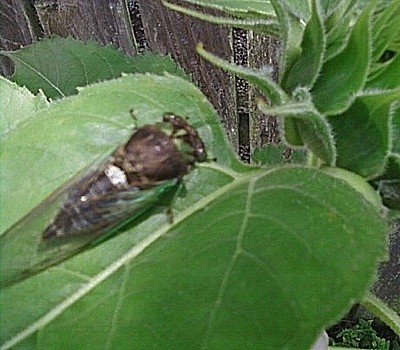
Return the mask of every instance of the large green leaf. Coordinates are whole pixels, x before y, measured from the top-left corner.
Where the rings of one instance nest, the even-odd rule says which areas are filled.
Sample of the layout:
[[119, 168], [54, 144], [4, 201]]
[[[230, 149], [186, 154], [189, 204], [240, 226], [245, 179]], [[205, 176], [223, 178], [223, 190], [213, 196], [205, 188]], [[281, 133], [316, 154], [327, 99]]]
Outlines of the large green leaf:
[[380, 207], [342, 178], [307, 167], [252, 168], [241, 166], [229, 149], [212, 109], [198, 90], [186, 81], [172, 76], [134, 75], [90, 86], [81, 90], [77, 95], [51, 103], [49, 107], [35, 113], [3, 138], [2, 147], [1, 200], [3, 229], [20, 217], [72, 174], [98, 157], [107, 153], [125, 139], [132, 123], [128, 111], [133, 108], [140, 124], [157, 122], [166, 110], [188, 117], [199, 131], [216, 162], [203, 163], [185, 178], [186, 196], [178, 198], [174, 206], [174, 224], [169, 224], [165, 213], [154, 211], [135, 226], [99, 245], [35, 276], [2, 290], [0, 295], [1, 321], [1, 340], [4, 348], [14, 345], [42, 348], [159, 348], [269, 348], [308, 349], [322, 328], [340, 316], [353, 300], [361, 298], [373, 277], [377, 261], [384, 253], [386, 226], [379, 213]]
[[[370, 281], [376, 258], [381, 255], [384, 245], [383, 235], [385, 228], [374, 207], [344, 182], [308, 168], [280, 168], [247, 176], [237, 175], [233, 181], [202, 197], [195, 205], [182, 202], [174, 226], [141, 225], [129, 235], [124, 234], [99, 247], [37, 277], [4, 291], [2, 295], [2, 316], [7, 322], [2, 328], [3, 336], [9, 337], [26, 327], [30, 327], [21, 336], [23, 340], [35, 331], [36, 345], [42, 348], [75, 347], [82, 343], [95, 349], [104, 344], [120, 349], [157, 347], [178, 348], [224, 348], [228, 343], [231, 348], [268, 348], [308, 349], [319, 329], [337, 317], [338, 310], [345, 310], [353, 298], [360, 298]], [[27, 306], [33, 297], [39, 299], [34, 308]], [[7, 307], [16, 296], [19, 304]], [[198, 182], [191, 190], [198, 193]], [[120, 255], [112, 260], [112, 252]], [[316, 187], [325, 190], [316, 192]]]
[[[15, 51], [7, 52], [1, 52], [15, 61], [16, 68], [12, 80], [20, 85], [24, 85], [35, 94], [41, 89], [47, 97], [56, 98], [76, 94], [78, 86], [85, 86], [91, 83], [119, 77], [123, 73], [143, 73], [148, 72], [156, 74], [162, 74], [166, 72], [183, 77], [184, 73], [169, 57], [153, 54], [147, 54], [130, 57], [125, 55], [111, 46], [102, 46], [93, 42], [84, 43], [71, 38], [63, 38], [55, 37], [50, 39], [46, 39]], [[48, 63], [51, 56], [51, 64]]]

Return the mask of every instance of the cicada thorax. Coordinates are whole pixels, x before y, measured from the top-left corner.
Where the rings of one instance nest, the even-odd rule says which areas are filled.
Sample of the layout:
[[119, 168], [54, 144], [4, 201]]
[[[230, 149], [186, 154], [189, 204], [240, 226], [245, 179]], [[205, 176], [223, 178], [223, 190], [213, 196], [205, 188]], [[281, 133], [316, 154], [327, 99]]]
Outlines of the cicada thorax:
[[127, 176], [130, 183], [137, 183], [144, 186], [159, 181], [181, 177], [187, 173], [190, 169], [191, 165], [186, 162], [182, 154], [177, 147], [172, 137], [168, 135], [156, 125], [147, 125], [137, 130], [137, 131], [126, 144], [126, 145], [118, 150], [115, 155], [114, 164], [123, 169]]
[[116, 225], [122, 216], [119, 212], [126, 210], [126, 205], [134, 198], [139, 200], [140, 192], [157, 186], [169, 180], [179, 180], [191, 170], [195, 162], [207, 160], [204, 144], [196, 130], [183, 119], [174, 115], [164, 115], [163, 122], [153, 125], [146, 125], [137, 129], [126, 143], [122, 145], [98, 168], [71, 187], [65, 201], [53, 221], [46, 229], [43, 234], [43, 239], [54, 237], [68, 237], [104, 229], [106, 227]]

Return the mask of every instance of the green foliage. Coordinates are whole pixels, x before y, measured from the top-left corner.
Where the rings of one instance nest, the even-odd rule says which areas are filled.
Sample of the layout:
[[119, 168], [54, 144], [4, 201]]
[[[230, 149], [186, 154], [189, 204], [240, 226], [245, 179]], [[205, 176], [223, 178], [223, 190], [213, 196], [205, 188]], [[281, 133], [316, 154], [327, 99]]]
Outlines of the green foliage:
[[383, 339], [378, 336], [376, 332], [372, 327], [372, 320], [360, 319], [358, 323], [352, 327], [343, 329], [339, 332], [333, 345], [338, 346], [343, 346], [349, 348], [374, 349], [379, 350], [389, 350], [390, 346], [390, 342]]
[[[374, 276], [377, 263], [385, 254], [387, 224], [380, 198], [362, 177], [338, 168], [317, 168], [304, 165], [245, 166], [238, 161], [227, 143], [215, 112], [198, 89], [181, 75], [181, 70], [160, 56], [125, 58], [117, 51], [91, 44], [81, 44], [72, 40], [52, 39], [8, 55], [19, 62], [14, 78], [19, 86], [6, 81], [0, 84], [0, 96], [17, 96], [2, 115], [1, 149], [1, 228], [4, 232], [73, 175], [111, 151], [127, 137], [133, 127], [128, 110], [133, 109], [140, 125], [159, 121], [163, 113], [172, 112], [188, 118], [198, 130], [215, 162], [202, 163], [184, 179], [187, 192], [173, 204], [174, 221], [171, 225], [163, 212], [155, 208], [133, 226], [100, 244], [42, 272], [1, 290], [0, 299], [1, 317], [0, 336], [3, 347], [72, 348], [195, 348], [308, 349], [324, 326], [338, 319], [353, 301], [362, 298]], [[261, 11], [238, 11], [248, 27], [252, 14], [258, 18], [253, 28], [268, 28], [287, 40], [281, 75], [286, 80], [277, 84], [267, 77], [224, 63], [224, 67], [250, 80], [272, 101], [272, 105], [259, 104], [264, 111], [273, 110], [288, 122], [283, 128], [298, 131], [285, 139], [297, 139], [326, 165], [350, 163], [350, 170], [373, 179], [383, 176], [387, 157], [379, 164], [383, 149], [393, 156], [397, 138], [394, 106], [395, 86], [379, 95], [381, 103], [375, 111], [371, 106], [375, 95], [366, 93], [360, 83], [366, 84], [365, 62], [361, 62], [356, 76], [361, 78], [328, 105], [320, 109], [313, 102], [315, 95], [322, 101], [322, 92], [315, 88], [331, 77], [323, 51], [329, 40], [323, 26], [328, 16], [334, 29], [334, 9], [314, 2], [310, 13], [293, 3], [271, 1], [277, 16]], [[342, 117], [351, 107], [357, 100], [369, 111], [368, 118], [378, 124], [376, 142], [379, 147], [367, 151], [375, 155], [373, 162], [348, 163], [355, 150], [346, 150], [336, 136], [342, 130], [330, 119]], [[348, 41], [342, 49], [351, 53], [357, 34], [371, 24], [373, 9], [370, 5], [357, 14]], [[18, 264], [25, 253], [37, 252], [37, 244], [15, 237], [15, 249], [2, 264]], [[69, 53], [47, 65], [49, 54], [66, 48]], [[304, 52], [303, 47], [323, 49], [316, 58]], [[377, 67], [374, 85], [384, 78], [385, 67]], [[40, 87], [46, 97], [59, 100], [46, 102], [41, 94], [34, 96]], [[107, 66], [92, 64], [100, 56]], [[144, 63], [138, 71], [131, 60]], [[20, 110], [24, 100], [33, 107]], [[378, 114], [388, 112], [390, 117], [380, 119]], [[304, 29], [297, 16], [308, 22]], [[391, 124], [391, 132], [382, 132]], [[308, 68], [302, 62], [311, 62]]]
[[[34, 93], [38, 93], [40, 88], [48, 98], [58, 98], [76, 94], [80, 86], [84, 86], [107, 79], [117, 78], [123, 73], [150, 73], [161, 74], [165, 72], [184, 77], [184, 72], [168, 57], [152, 54], [146, 54], [141, 56], [131, 57], [125, 55], [111, 46], [100, 47], [94, 42], [83, 43], [70, 38], [65, 39], [57, 37], [50, 40], [46, 39], [40, 41], [33, 46], [20, 50], [2, 53], [12, 59], [16, 66], [16, 70], [11, 79], [21, 86], [26, 86]], [[49, 69], [49, 58], [51, 58], [51, 69]], [[43, 55], [44, 51], [48, 55]]]
[[[400, 217], [400, 141], [400, 74], [400, 32], [398, 24], [400, 6], [397, 0], [379, 1], [338, 0], [334, 1], [311, 0], [309, 11], [296, 11], [297, 1], [271, 0], [279, 26], [279, 34], [275, 37], [281, 41], [281, 47], [278, 84], [260, 70], [240, 67], [222, 60], [198, 45], [197, 51], [200, 55], [214, 64], [247, 80], [264, 95], [265, 100], [258, 103], [260, 110], [269, 115], [277, 115], [281, 120], [281, 128], [286, 146], [305, 149], [312, 164], [323, 165], [330, 175], [345, 179], [362, 193], [367, 193], [366, 179], [381, 196], [388, 212], [387, 218], [392, 219]], [[254, 160], [267, 164], [285, 162], [275, 148], [267, 147], [253, 152]], [[398, 319], [386, 315], [390, 313], [381, 306], [378, 316], [387, 316], [392, 328], [399, 332], [400, 324]], [[260, 29], [256, 24], [251, 29], [256, 32], [273, 35], [277, 24], [271, 20], [269, 27]], [[271, 18], [254, 9], [254, 4], [250, 0], [246, 6], [254, 11], [253, 21]], [[210, 0], [201, 2], [211, 7], [219, 2]], [[232, 9], [218, 8], [229, 13], [235, 13]], [[251, 16], [247, 15], [246, 20], [251, 22]], [[334, 166], [349, 170], [344, 172]], [[273, 157], [266, 160], [266, 155]]]
[[[280, 28], [278, 38], [282, 39], [282, 51], [280, 55], [279, 82], [275, 82], [262, 71], [236, 66], [220, 59], [199, 46], [197, 52], [211, 62], [249, 81], [264, 95], [267, 102], [260, 102], [259, 107], [264, 113], [280, 116], [284, 139], [291, 147], [304, 147], [323, 164], [345, 168], [366, 178], [381, 194], [394, 217], [399, 216], [400, 196], [397, 180], [400, 174], [390, 165], [397, 162], [399, 155], [400, 112], [398, 107], [400, 99], [400, 60], [399, 39], [400, 31], [396, 22], [400, 13], [399, 1], [370, 1], [340, 0], [332, 2], [312, 0], [308, 17], [304, 11], [293, 11], [296, 5], [288, 6], [286, 1], [271, 0]], [[253, 26], [254, 31], [264, 32]], [[259, 13], [253, 19], [263, 17]], [[213, 6], [213, 1], [208, 1], [209, 6]]]

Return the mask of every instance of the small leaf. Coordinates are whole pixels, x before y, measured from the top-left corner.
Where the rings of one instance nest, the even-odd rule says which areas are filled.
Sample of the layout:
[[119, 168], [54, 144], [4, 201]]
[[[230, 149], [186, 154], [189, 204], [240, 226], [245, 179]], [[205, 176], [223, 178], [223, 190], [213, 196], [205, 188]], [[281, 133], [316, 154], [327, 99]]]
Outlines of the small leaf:
[[[238, 17], [245, 18], [249, 17], [252, 18], [256, 17], [261, 18], [270, 17], [275, 15], [272, 5], [268, 1], [240, 0], [217, 1], [207, 0], [185, 0], [185, 2], [204, 7], [226, 12]], [[164, 5], [168, 6], [167, 4]]]
[[372, 61], [377, 62], [386, 50], [390, 50], [393, 45], [393, 42], [398, 38], [400, 33], [400, 29], [398, 25], [398, 19], [400, 15], [400, 2], [396, 1], [388, 1], [381, 4], [382, 8], [379, 12], [375, 14], [373, 21], [372, 34], [373, 32], [373, 46]]
[[[257, 1], [251, 0], [230, 0], [226, 1], [214, 0], [185, 0], [185, 2], [194, 4], [195, 5], [218, 10], [223, 11], [237, 17], [244, 18], [263, 18], [270, 17], [275, 15], [273, 6], [272, 6], [270, 1], [266, 0]], [[296, 2], [292, 1], [282, 1], [289, 12], [299, 18], [306, 20], [309, 16], [309, 11], [308, 4], [302, 0]]]
[[350, 37], [346, 47], [341, 53], [324, 63], [321, 73], [312, 90], [313, 100], [315, 107], [321, 112], [330, 115], [339, 113], [344, 110], [351, 104], [353, 97], [358, 91], [362, 89], [366, 80], [370, 62], [371, 39], [370, 28], [370, 14], [374, 7], [377, 0], [373, 0], [365, 7], [351, 31]]
[[290, 68], [289, 72], [283, 72], [284, 76], [281, 82], [286, 92], [291, 92], [298, 86], [311, 88], [317, 77], [321, 68], [324, 57], [325, 45], [325, 36], [321, 12], [319, 5], [317, 0], [312, 0], [312, 12], [311, 17], [306, 26], [303, 35], [301, 46], [301, 53], [297, 60]]
[[303, 142], [308, 148], [311, 151], [325, 163], [331, 165], [335, 165], [336, 155], [336, 151], [335, 144], [330, 127], [324, 116], [314, 109], [310, 102], [298, 102], [294, 101], [277, 107], [269, 107], [262, 103], [259, 103], [259, 109], [265, 113], [295, 120], [298, 127], [298, 132]]
[[329, 30], [336, 26], [337, 24], [346, 13], [350, 11], [357, 1], [358, 0], [320, 0], [320, 6], [322, 7], [325, 18], [325, 22], [327, 30]]
[[303, 21], [307, 22], [310, 16], [310, 10], [309, 3], [305, 1], [299, 0], [283, 0], [280, 2], [282, 2], [289, 12], [290, 13], [298, 18], [303, 20]]
[[303, 34], [303, 29], [299, 19], [287, 10], [287, 9], [280, 1], [274, 0], [270, 0], [273, 6], [280, 24], [281, 49], [281, 53], [279, 56], [279, 73], [278, 75], [280, 80], [284, 80], [286, 72], [290, 70], [292, 66], [297, 60], [301, 52], [300, 46]]
[[329, 122], [332, 126], [336, 141], [337, 153], [338, 151], [337, 165], [344, 168], [359, 174], [367, 178], [373, 178], [381, 174], [385, 168], [386, 158], [390, 151], [391, 143], [389, 131], [391, 120], [391, 103], [400, 98], [400, 89], [387, 91], [378, 92], [361, 95], [356, 98], [354, 102], [346, 112], [338, 116], [330, 117]]
[[[77, 93], [77, 87], [108, 79], [117, 78], [123, 73], [143, 73], [148, 72], [158, 74], [166, 72], [180, 76], [184, 76], [183, 71], [174, 64], [170, 58], [152, 54], [146, 54], [142, 56], [129, 57], [111, 46], [102, 46], [93, 42], [83, 43], [71, 38], [56, 38], [46, 39], [15, 51], [1, 53], [11, 58], [15, 62], [16, 68], [12, 80], [21, 86], [25, 86], [35, 94], [41, 89], [47, 97], [57, 98]], [[48, 63], [51, 56], [51, 64]]]
[[357, 0], [338, 0], [340, 1], [333, 2], [329, 1], [329, 5], [331, 5], [333, 11], [324, 21], [326, 33], [327, 33], [326, 44], [325, 61], [329, 60], [340, 53], [346, 46], [351, 32], [349, 29], [351, 28], [351, 24], [355, 17], [355, 13], [354, 8], [357, 3]]
[[[227, 17], [215, 16], [198, 11], [194, 10], [165, 1], [163, 1], [163, 5], [170, 9], [211, 23], [228, 26], [239, 28], [247, 30], [251, 30], [267, 35], [279, 38], [279, 24], [274, 17], [270, 16], [262, 16], [265, 18], [253, 18], [248, 20], [244, 19], [238, 19]], [[211, 5], [210, 7], [215, 7]], [[232, 10], [228, 12], [232, 12]]]
[[400, 54], [396, 54], [396, 56], [389, 62], [384, 63], [386, 64], [381, 64], [379, 71], [370, 78], [366, 85], [366, 89], [391, 89], [396, 88], [400, 86]]

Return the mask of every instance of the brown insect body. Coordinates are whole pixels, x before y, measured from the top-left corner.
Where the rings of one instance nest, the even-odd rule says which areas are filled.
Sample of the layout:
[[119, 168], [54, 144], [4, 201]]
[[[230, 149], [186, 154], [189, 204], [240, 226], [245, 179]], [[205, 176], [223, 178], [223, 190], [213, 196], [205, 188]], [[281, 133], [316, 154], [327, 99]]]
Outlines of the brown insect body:
[[[67, 198], [52, 223], [47, 227], [42, 235], [43, 239], [79, 235], [114, 226], [129, 214], [129, 204], [133, 201], [140, 201], [141, 192], [157, 187], [169, 180], [179, 181], [191, 170], [195, 163], [205, 161], [207, 156], [204, 144], [196, 130], [182, 118], [171, 114], [163, 116], [163, 121], [154, 125], [145, 125], [137, 129], [128, 141], [117, 149], [104, 164], [97, 169], [83, 176], [68, 192]], [[146, 210], [146, 205], [135, 205], [142, 211]]]

